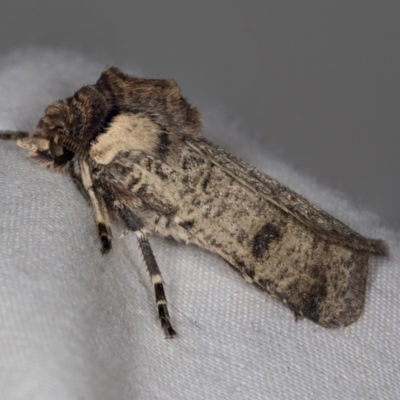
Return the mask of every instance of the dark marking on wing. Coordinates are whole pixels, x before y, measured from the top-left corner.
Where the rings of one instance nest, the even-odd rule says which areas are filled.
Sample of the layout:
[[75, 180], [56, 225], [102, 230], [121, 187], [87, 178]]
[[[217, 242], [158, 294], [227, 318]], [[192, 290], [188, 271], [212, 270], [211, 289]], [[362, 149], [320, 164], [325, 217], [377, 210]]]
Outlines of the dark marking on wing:
[[140, 177], [134, 176], [132, 176], [129, 181], [127, 185], [127, 188], [129, 191], [133, 191], [132, 190], [137, 184], [141, 182], [141, 175]]
[[185, 229], [189, 229], [193, 227], [194, 224], [194, 220], [190, 220], [186, 221], [183, 221], [178, 224]]
[[138, 231], [144, 228], [143, 222], [129, 209], [126, 207], [122, 207], [124, 208], [119, 209], [119, 213], [122, 219], [126, 225], [128, 229], [134, 231]]
[[321, 312], [320, 305], [322, 305], [327, 295], [327, 287], [326, 276], [325, 279], [321, 281], [316, 281], [314, 285], [310, 289], [307, 294], [306, 298], [304, 299], [304, 303], [301, 308], [302, 312], [306, 317], [315, 322], [319, 321]]
[[210, 181], [209, 177], [207, 176], [203, 179], [202, 184], [202, 190], [205, 194], [206, 192], [206, 190], [208, 185]]
[[253, 239], [252, 252], [255, 258], [262, 258], [267, 250], [270, 243], [280, 237], [280, 228], [270, 223], [266, 223], [256, 234]]
[[132, 171], [132, 168], [129, 167], [121, 164], [116, 163], [115, 166], [116, 171], [120, 174], [120, 175], [125, 176], [129, 175]]
[[239, 229], [239, 231], [236, 238], [238, 243], [243, 243], [244, 241], [247, 237], [248, 236], [245, 230], [243, 229]]
[[161, 131], [158, 135], [158, 138], [159, 142], [156, 148], [156, 154], [157, 154], [163, 159], [166, 157], [169, 151], [169, 147], [171, 143], [168, 133], [164, 130], [165, 131]]
[[166, 173], [164, 171], [161, 164], [156, 164], [153, 171], [158, 177], [165, 181], [169, 179], [169, 175]]

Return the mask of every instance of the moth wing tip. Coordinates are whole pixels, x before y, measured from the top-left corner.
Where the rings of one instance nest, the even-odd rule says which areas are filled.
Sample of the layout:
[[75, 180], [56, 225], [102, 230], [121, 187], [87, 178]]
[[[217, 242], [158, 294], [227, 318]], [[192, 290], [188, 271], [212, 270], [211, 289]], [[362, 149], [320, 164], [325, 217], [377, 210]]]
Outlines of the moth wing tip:
[[389, 256], [389, 248], [387, 244], [384, 240], [378, 239], [369, 239], [369, 241], [371, 244], [372, 249], [370, 250], [374, 253], [380, 256], [384, 256], [385, 257]]

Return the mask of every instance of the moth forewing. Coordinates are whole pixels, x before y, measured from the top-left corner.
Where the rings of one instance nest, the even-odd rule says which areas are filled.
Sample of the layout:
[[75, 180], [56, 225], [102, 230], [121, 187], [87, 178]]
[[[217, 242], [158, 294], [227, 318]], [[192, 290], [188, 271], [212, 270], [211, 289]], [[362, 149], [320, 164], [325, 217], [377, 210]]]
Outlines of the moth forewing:
[[82, 87], [73, 97], [49, 104], [34, 134], [6, 132], [2, 138], [16, 139], [40, 165], [70, 174], [90, 200], [104, 253], [111, 249], [111, 234], [109, 214], [122, 220], [127, 229], [135, 232], [154, 287], [161, 325], [167, 338], [174, 336], [175, 332], [171, 325], [160, 271], [147, 238], [147, 234], [156, 234], [187, 243], [193, 243], [220, 256], [241, 273], [244, 278], [262, 288], [292, 310], [297, 317], [304, 316], [326, 327], [346, 326], [358, 319], [364, 305], [369, 253], [383, 254], [382, 244], [363, 237], [281, 184], [200, 136], [201, 127], [200, 114], [181, 95], [174, 80], [143, 79], [128, 75], [113, 67], [103, 72], [96, 84]]
[[[197, 244], [206, 249], [218, 254], [240, 271], [247, 281], [252, 281], [266, 290], [289, 307], [299, 316], [303, 315], [327, 327], [347, 325], [357, 319], [362, 310], [367, 274], [368, 251], [355, 249], [325, 240], [306, 225], [270, 202], [232, 175], [231, 171], [215, 163], [214, 159], [192, 149], [205, 145], [202, 139], [189, 138], [181, 147], [181, 158], [173, 170], [169, 164], [142, 153], [130, 152], [108, 164], [108, 170], [126, 187], [130, 187], [135, 199], [139, 197], [146, 203], [145, 210], [136, 210], [144, 221], [148, 217], [147, 225], [151, 231], [157, 231], [161, 234]], [[174, 211], [171, 217], [158, 220], [158, 214], [141, 216], [140, 212], [148, 213], [148, 209], [161, 208]], [[118, 173], [125, 163], [133, 165], [141, 177], [141, 181]], [[105, 176], [99, 176], [99, 180], [111, 184]], [[207, 146], [214, 146], [207, 141]]]

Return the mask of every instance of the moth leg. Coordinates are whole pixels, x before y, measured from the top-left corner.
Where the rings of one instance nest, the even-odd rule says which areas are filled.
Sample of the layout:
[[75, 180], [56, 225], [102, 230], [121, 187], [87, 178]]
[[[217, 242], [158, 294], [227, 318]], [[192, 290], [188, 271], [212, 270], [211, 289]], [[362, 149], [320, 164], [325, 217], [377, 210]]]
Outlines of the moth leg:
[[155, 291], [155, 295], [161, 326], [167, 338], [171, 338], [177, 334], [172, 327], [168, 310], [161, 273], [158, 266], [149, 242], [146, 235], [141, 231], [135, 231], [138, 238], [139, 245], [141, 249], [145, 263], [148, 269], [153, 286]]
[[102, 246], [101, 250], [102, 254], [108, 253], [112, 247], [112, 240], [111, 227], [110, 220], [107, 208], [103, 198], [101, 196], [97, 196], [93, 186], [93, 183], [88, 164], [84, 161], [80, 159], [80, 165], [82, 181], [84, 190], [87, 192], [91, 202], [94, 214], [95, 221], [97, 224], [99, 236]]
[[142, 221], [134, 214], [125, 208], [119, 210], [122, 219], [125, 223], [128, 229], [133, 231], [136, 233], [141, 251], [146, 265], [149, 272], [152, 284], [153, 284], [160, 322], [165, 335], [168, 339], [174, 337], [176, 333], [171, 324], [167, 304], [161, 273], [147, 237]]

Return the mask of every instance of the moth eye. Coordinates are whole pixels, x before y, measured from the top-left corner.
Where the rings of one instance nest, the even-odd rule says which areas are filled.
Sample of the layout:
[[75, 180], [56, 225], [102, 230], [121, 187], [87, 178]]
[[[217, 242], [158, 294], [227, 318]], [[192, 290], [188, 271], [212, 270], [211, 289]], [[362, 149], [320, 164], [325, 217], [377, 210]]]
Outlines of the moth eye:
[[55, 142], [53, 138], [51, 138], [49, 144], [49, 150], [55, 161], [59, 162], [60, 163], [65, 163], [72, 159], [73, 155], [75, 154], [71, 151], [60, 145]]

